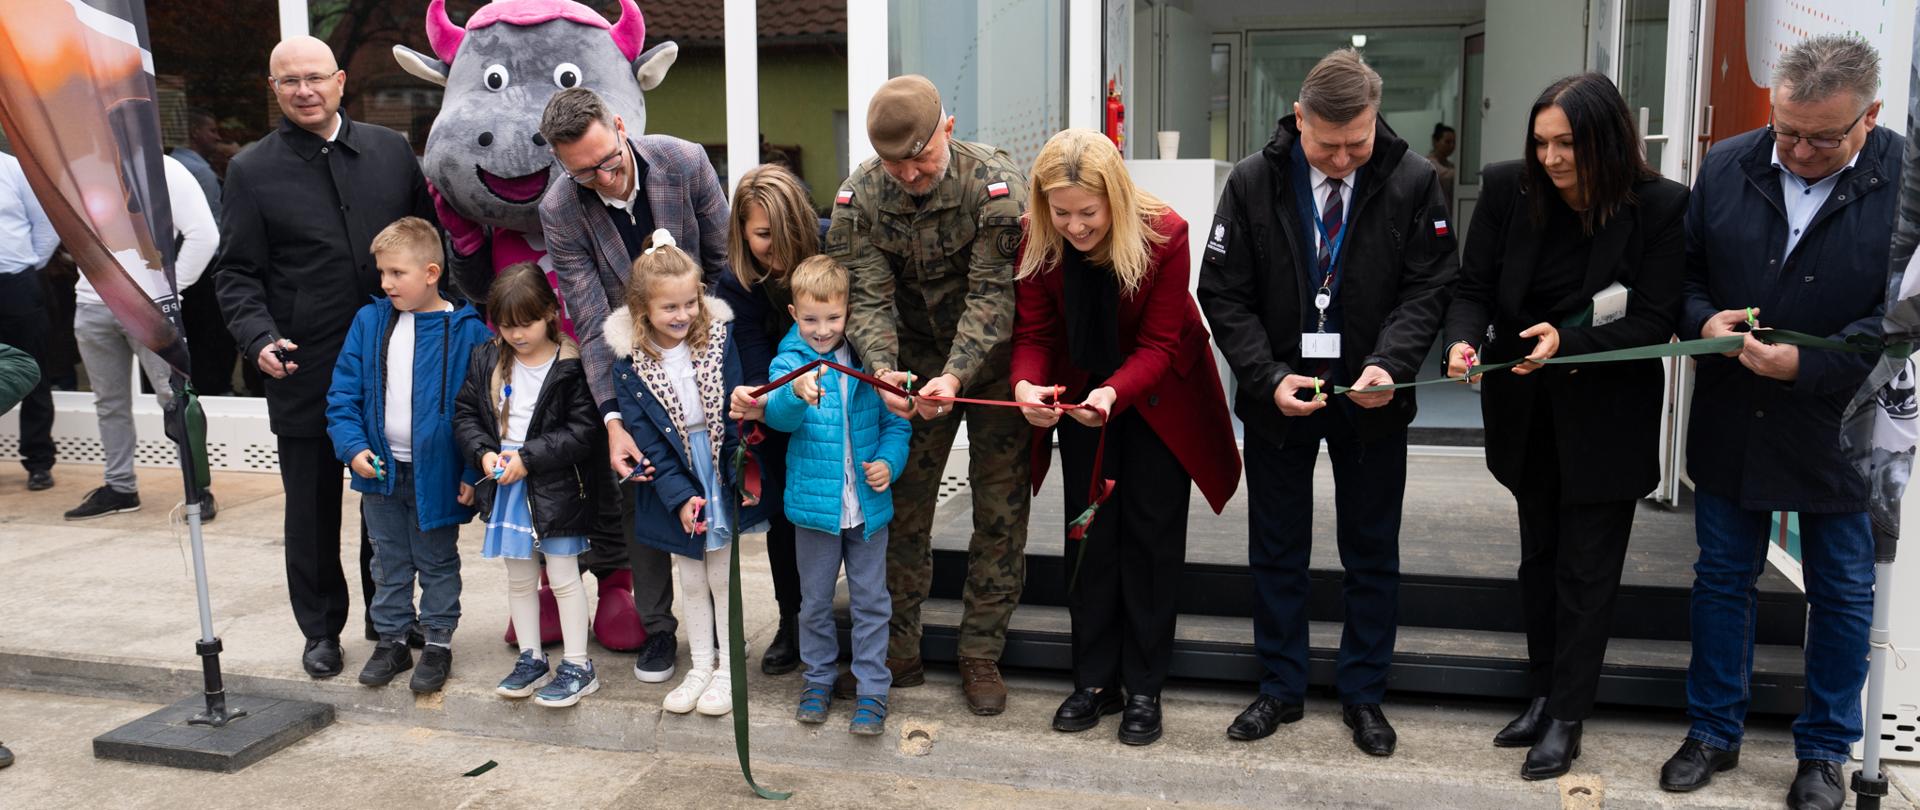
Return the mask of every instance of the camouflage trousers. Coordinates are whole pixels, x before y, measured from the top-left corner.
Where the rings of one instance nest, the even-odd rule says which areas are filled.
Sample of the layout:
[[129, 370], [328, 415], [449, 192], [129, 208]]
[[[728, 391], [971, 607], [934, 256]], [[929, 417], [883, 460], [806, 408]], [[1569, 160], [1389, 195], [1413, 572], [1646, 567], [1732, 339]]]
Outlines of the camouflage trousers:
[[[946, 414], [931, 421], [914, 420], [906, 469], [893, 486], [894, 510], [887, 552], [887, 582], [892, 598], [888, 657], [910, 658], [921, 654], [922, 630], [921, 607], [932, 586], [931, 532], [942, 478], [961, 419], [965, 420], [969, 438], [969, 483], [972, 505], [973, 529], [969, 545], [958, 650], [960, 656], [998, 660], [1004, 647], [1006, 630], [1024, 586], [1027, 528], [1030, 508], [1028, 452], [1031, 428], [1015, 408], [956, 405]], [[1011, 386], [1003, 372], [965, 392], [967, 397], [1011, 400]]]

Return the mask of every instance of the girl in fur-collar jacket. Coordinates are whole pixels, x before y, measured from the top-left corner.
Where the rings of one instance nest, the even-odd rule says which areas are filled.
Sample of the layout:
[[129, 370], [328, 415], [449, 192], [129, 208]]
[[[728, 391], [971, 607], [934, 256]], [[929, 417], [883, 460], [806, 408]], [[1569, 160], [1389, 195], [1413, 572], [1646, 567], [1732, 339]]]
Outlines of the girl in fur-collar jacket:
[[651, 486], [635, 487], [634, 531], [637, 540], [676, 555], [693, 667], [664, 701], [666, 711], [720, 716], [731, 712], [731, 682], [728, 667], [728, 568], [722, 551], [742, 533], [765, 531], [759, 506], [741, 506], [738, 526], [729, 505], [739, 503], [740, 493], [729, 468], [740, 441], [736, 426], [727, 419], [728, 393], [743, 380], [731, 332], [732, 310], [720, 300], [703, 295], [700, 266], [675, 246], [672, 235], [660, 228], [633, 265], [623, 307], [607, 316], [602, 337], [618, 358], [612, 370], [622, 421], [655, 471]]

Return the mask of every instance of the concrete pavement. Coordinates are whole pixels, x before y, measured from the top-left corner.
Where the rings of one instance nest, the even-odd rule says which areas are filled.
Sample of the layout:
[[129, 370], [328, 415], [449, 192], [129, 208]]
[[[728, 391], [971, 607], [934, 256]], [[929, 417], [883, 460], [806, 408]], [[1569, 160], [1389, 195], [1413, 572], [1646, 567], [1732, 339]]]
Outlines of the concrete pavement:
[[[742, 806], [755, 804], [732, 770], [732, 723], [722, 719], [663, 714], [659, 702], [671, 685], [641, 685], [630, 676], [631, 657], [593, 649], [606, 685], [574, 710], [551, 710], [496, 698], [490, 688], [512, 665], [514, 652], [499, 642], [506, 622], [504, 568], [479, 558], [477, 527], [463, 534], [465, 593], [452, 682], [441, 695], [417, 699], [400, 684], [375, 691], [351, 680], [373, 645], [360, 639], [358, 609], [348, 622], [346, 675], [314, 682], [299, 669], [300, 641], [287, 606], [279, 541], [281, 510], [277, 476], [216, 473], [223, 512], [206, 530], [216, 626], [227, 647], [223, 662], [233, 691], [335, 703], [344, 722], [234, 777], [179, 773], [97, 761], [79, 754], [34, 754], [48, 740], [58, 751], [198, 689], [198, 662], [191, 654], [197, 627], [184, 528], [171, 525], [164, 507], [178, 497], [164, 473], [143, 470], [145, 511], [79, 524], [60, 519], [98, 479], [98, 467], [61, 465], [56, 490], [29, 494], [18, 471], [0, 471], [0, 583], [0, 687], [43, 694], [0, 696], [0, 739], [18, 747], [23, 764], [0, 773], [0, 806], [178, 806], [163, 799], [244, 782], [257, 772], [297, 785], [302, 761], [313, 760], [314, 773], [381, 774], [378, 780], [328, 779], [325, 806], [359, 806], [402, 795], [415, 772], [452, 806], [539, 806], [537, 792], [476, 789], [487, 777], [443, 783], [489, 758], [498, 745], [534, 771], [561, 773], [553, 801], [600, 807], [612, 778], [635, 806]], [[1011, 673], [1013, 694], [1007, 715], [980, 719], [966, 712], [952, 670], [936, 668], [925, 687], [896, 691], [887, 737], [861, 740], [844, 733], [845, 706], [822, 728], [797, 726], [790, 718], [798, 676], [759, 677], [756, 658], [750, 683], [752, 740], [762, 784], [824, 794], [825, 807], [875, 789], [877, 805], [926, 806], [953, 791], [980, 806], [1160, 806], [1173, 801], [1260, 807], [1778, 807], [1794, 769], [1790, 737], [1780, 718], [1757, 718], [1740, 767], [1700, 793], [1680, 797], [1657, 790], [1654, 774], [1685, 732], [1684, 718], [1663, 713], [1605, 712], [1588, 724], [1584, 756], [1561, 782], [1527, 783], [1516, 777], [1522, 751], [1492, 749], [1486, 741], [1517, 707], [1394, 693], [1386, 708], [1400, 732], [1400, 752], [1390, 759], [1367, 758], [1350, 746], [1333, 701], [1311, 700], [1306, 719], [1261, 742], [1237, 745], [1222, 733], [1251, 690], [1185, 683], [1167, 691], [1167, 736], [1153, 747], [1129, 748], [1113, 739], [1114, 721], [1079, 736], [1051, 732], [1046, 720], [1070, 686], [1057, 676]], [[763, 546], [749, 537], [742, 550], [749, 647], [763, 647], [776, 619]], [[27, 764], [40, 755], [65, 763], [53, 781], [31, 779]], [[1911, 772], [1901, 771], [1901, 791], [1887, 807], [1912, 807]], [[348, 494], [346, 536], [354, 537], [355, 496]], [[701, 784], [693, 793], [671, 794], [682, 781]], [[356, 551], [348, 542], [342, 560], [353, 571]]]

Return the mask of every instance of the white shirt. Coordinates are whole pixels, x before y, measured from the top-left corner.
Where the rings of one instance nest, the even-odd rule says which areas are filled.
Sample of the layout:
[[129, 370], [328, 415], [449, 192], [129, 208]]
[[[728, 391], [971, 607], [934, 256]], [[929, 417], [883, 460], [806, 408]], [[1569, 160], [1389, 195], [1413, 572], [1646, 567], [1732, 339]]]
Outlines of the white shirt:
[[0, 274], [10, 274], [36, 269], [46, 264], [58, 247], [60, 240], [43, 208], [29, 185], [18, 160], [10, 154], [0, 153]]
[[328, 142], [336, 141], [343, 123], [342, 116], [336, 111], [333, 126], [326, 138]]
[[707, 429], [705, 417], [688, 343], [684, 341], [676, 347], [662, 351], [662, 363], [681, 405], [682, 415], [687, 423], [680, 426], [687, 434]]
[[[1329, 175], [1309, 165], [1311, 185], [1310, 190], [1315, 208], [1315, 219], [1323, 218], [1326, 200], [1329, 192]], [[1352, 204], [1353, 182], [1356, 171], [1341, 179], [1341, 187], [1340, 191], [1343, 223], [1351, 212]], [[1317, 252], [1323, 248], [1319, 227], [1314, 227], [1313, 232], [1314, 244]]]
[[509, 385], [512, 393], [508, 398], [508, 413], [505, 442], [515, 444], [523, 444], [526, 440], [534, 410], [547, 378], [557, 359], [558, 350], [544, 363], [530, 366], [514, 358]]
[[[386, 352], [384, 399], [384, 431], [393, 459], [397, 462], [411, 462], [411, 434], [413, 379], [416, 337], [414, 312], [400, 312]], [[452, 309], [452, 305], [442, 300], [440, 308], [432, 311], [447, 311]]]
[[[186, 166], [171, 156], [164, 156], [165, 177], [173, 227], [182, 240], [175, 262], [175, 284], [182, 294], [199, 279], [215, 254], [219, 245], [218, 226], [201, 185]], [[162, 270], [148, 266], [137, 252], [128, 250], [115, 254], [128, 275], [138, 283], [151, 300], [159, 300], [171, 294]], [[77, 303], [100, 305], [104, 304], [90, 280], [82, 273], [75, 287]]]
[[397, 462], [411, 462], [412, 377], [415, 352], [415, 315], [411, 312], [400, 312], [397, 318], [385, 356], [384, 407], [384, 431], [393, 459]]
[[1781, 164], [1777, 148], [1771, 155], [1773, 167], [1779, 172], [1785, 210], [1788, 221], [1788, 230], [1785, 250], [1782, 255], [1783, 262], [1792, 253], [1817, 212], [1821, 209], [1837, 185], [1838, 179], [1847, 169], [1854, 166], [1860, 156], [1857, 152], [1843, 169], [1811, 184]]
[[[843, 422], [843, 484], [840, 528], [847, 529], [862, 526], [865, 521], [860, 499], [860, 488], [865, 487], [865, 472], [856, 461], [853, 450], [852, 427], [853, 412], [849, 398], [848, 379], [845, 374], [836, 372]], [[844, 341], [834, 353], [834, 360], [844, 366], [853, 367], [853, 356]]]

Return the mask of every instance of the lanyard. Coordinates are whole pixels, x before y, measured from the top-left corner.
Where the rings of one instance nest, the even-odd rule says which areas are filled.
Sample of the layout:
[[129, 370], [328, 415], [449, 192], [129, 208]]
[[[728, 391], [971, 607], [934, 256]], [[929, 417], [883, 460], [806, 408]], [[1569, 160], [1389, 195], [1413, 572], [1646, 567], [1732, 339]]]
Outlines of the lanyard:
[[[1318, 312], [1317, 331], [1324, 332], [1327, 319], [1327, 312], [1332, 302], [1332, 287], [1337, 273], [1345, 239], [1350, 229], [1342, 226], [1338, 236], [1330, 238], [1324, 219], [1316, 212], [1314, 223], [1321, 241], [1322, 249], [1327, 251], [1329, 261], [1326, 275], [1322, 278], [1315, 296], [1314, 303]], [[1348, 209], [1342, 205], [1343, 224]]]

